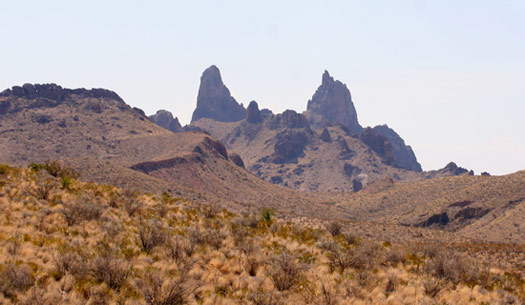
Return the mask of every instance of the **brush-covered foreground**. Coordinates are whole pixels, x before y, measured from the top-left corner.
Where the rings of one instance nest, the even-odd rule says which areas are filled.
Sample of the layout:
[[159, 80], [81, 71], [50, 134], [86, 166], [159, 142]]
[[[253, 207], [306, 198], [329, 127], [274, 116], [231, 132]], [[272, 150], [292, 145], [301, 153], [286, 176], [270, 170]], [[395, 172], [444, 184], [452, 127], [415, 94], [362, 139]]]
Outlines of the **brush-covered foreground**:
[[[525, 288], [523, 248], [514, 249], [493, 245], [394, 244], [388, 241], [367, 240], [355, 235], [338, 222], [326, 223], [324, 228], [314, 228], [283, 222], [270, 208], [244, 215], [237, 215], [212, 205], [201, 205], [165, 195], [140, 194], [131, 190], [76, 181], [73, 173], [54, 163], [41, 165], [33, 164], [30, 169], [12, 168], [3, 164], [0, 168], [0, 304], [150, 304], [154, 305], [191, 304], [460, 304], [525, 304]], [[479, 257], [490, 250], [497, 259], [483, 259]]]

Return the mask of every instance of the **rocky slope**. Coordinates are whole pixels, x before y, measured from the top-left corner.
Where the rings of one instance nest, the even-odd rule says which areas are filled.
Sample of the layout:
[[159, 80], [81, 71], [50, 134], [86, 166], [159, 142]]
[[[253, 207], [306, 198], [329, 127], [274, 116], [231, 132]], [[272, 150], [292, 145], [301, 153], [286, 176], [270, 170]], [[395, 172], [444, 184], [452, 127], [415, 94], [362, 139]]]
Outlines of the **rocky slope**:
[[[113, 92], [105, 90], [65, 89], [55, 85], [24, 85], [0, 93], [0, 144], [2, 148], [0, 163], [25, 166], [30, 162], [58, 159], [80, 172], [82, 179], [120, 186], [157, 194], [164, 192], [189, 200], [222, 205], [237, 211], [249, 211], [255, 208], [267, 207], [276, 208], [284, 219], [317, 223], [325, 218], [352, 221], [357, 229], [365, 221], [370, 221], [411, 237], [419, 237], [418, 228], [438, 239], [443, 229], [454, 238], [524, 243], [525, 238], [522, 226], [525, 193], [524, 172], [501, 177], [475, 176], [451, 163], [442, 171], [434, 172], [433, 176], [462, 174], [461, 176], [400, 183], [393, 180], [416, 180], [427, 174], [390, 166], [387, 160], [359, 138], [351, 135], [339, 124], [329, 125], [321, 130], [312, 128], [305, 115], [290, 111], [275, 115], [258, 109], [256, 102], [250, 104], [247, 119], [237, 122], [217, 122], [210, 119], [198, 120], [204, 125], [209, 123], [229, 147], [249, 147], [240, 157], [232, 153], [220, 142], [204, 132], [172, 132], [156, 125], [146, 118], [142, 112], [127, 105]], [[332, 193], [302, 192], [268, 183], [273, 182], [298, 188], [337, 191]], [[266, 182], [247, 171], [245, 167], [265, 178]], [[340, 191], [363, 189], [353, 194]], [[371, 229], [369, 234], [380, 234]]]
[[83, 179], [122, 186], [130, 185], [145, 192], [168, 192], [182, 195], [191, 200], [196, 199], [234, 205], [236, 209], [247, 209], [262, 204], [302, 215], [318, 214], [327, 208], [319, 202], [331, 201], [328, 196], [302, 194], [263, 181], [243, 168], [243, 160], [238, 155], [230, 154], [222, 144], [204, 132], [182, 132], [174, 133], [151, 122], [141, 111], [131, 108], [113, 92], [105, 90], [66, 89], [51, 84], [47, 85], [26, 85], [1, 92], [0, 100], [1, 114], [0, 119], [0, 148], [0, 163], [23, 166], [33, 162], [59, 159], [80, 172]]
[[247, 110], [247, 117], [237, 122], [224, 122], [211, 118], [204, 118], [190, 125], [204, 130], [223, 142], [227, 148], [238, 153], [244, 161], [246, 168], [263, 179], [283, 186], [312, 191], [357, 191], [370, 182], [385, 177], [392, 177], [395, 181], [423, 179], [427, 178], [463, 174], [450, 168], [424, 174], [413, 151], [394, 130], [385, 125], [363, 128], [359, 123], [349, 90], [342, 82], [335, 80], [326, 70], [322, 77], [322, 83], [308, 103], [308, 110], [302, 114], [289, 110], [279, 114], [259, 110], [258, 104], [252, 100]]

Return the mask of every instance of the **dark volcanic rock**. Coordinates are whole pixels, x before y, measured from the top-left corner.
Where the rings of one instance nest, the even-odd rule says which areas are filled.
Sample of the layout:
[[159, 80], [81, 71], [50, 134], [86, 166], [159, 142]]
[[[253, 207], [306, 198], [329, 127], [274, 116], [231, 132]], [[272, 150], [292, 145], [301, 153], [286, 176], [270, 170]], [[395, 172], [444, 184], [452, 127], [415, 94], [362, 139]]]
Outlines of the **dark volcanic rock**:
[[459, 175], [466, 174], [473, 175], [473, 172], [461, 167], [457, 166], [457, 164], [453, 162], [451, 162], [447, 164], [442, 170], [447, 172], [453, 175]]
[[449, 162], [444, 168], [437, 170], [430, 171], [426, 172], [425, 178], [428, 179], [439, 177], [453, 176], [462, 175], [474, 175], [474, 173], [471, 169], [470, 171], [464, 168], [458, 166], [453, 162]]
[[338, 145], [340, 150], [339, 157], [344, 160], [346, 160], [350, 159], [354, 156], [354, 152], [349, 148], [347, 143], [345, 139], [340, 135], [339, 135], [336, 141]]
[[320, 139], [324, 141], [324, 142], [328, 142], [328, 143], [332, 142], [332, 141], [329, 131], [328, 132], [327, 128], [324, 128], [320, 136]]
[[164, 110], [159, 110], [153, 115], [149, 116], [149, 119], [156, 124], [162, 127], [171, 131], [176, 132], [180, 131], [182, 128], [181, 124], [179, 123], [178, 118], [174, 118], [171, 112]]
[[351, 98], [351, 94], [346, 85], [339, 81], [335, 81], [326, 70], [322, 78], [322, 83], [315, 93], [310, 101], [308, 101], [306, 115], [313, 126], [317, 127], [321, 127], [331, 122], [340, 124], [352, 134], [358, 134], [362, 129], [357, 118], [357, 114]]
[[277, 134], [276, 139], [277, 140], [274, 146], [275, 154], [273, 161], [274, 163], [278, 164], [290, 162], [296, 162], [298, 157], [302, 155], [305, 148], [308, 142], [308, 136], [305, 132], [287, 129]]
[[308, 133], [312, 134], [309, 123], [305, 115], [300, 114], [293, 110], [287, 110], [280, 114], [273, 116], [271, 122], [270, 120], [269, 126], [271, 129], [288, 128], [303, 128], [307, 129]]
[[227, 87], [223, 84], [219, 69], [213, 65], [204, 71], [201, 77], [201, 81], [197, 101], [197, 106], [192, 117], [192, 122], [204, 118], [210, 118], [217, 121], [228, 122], [234, 122], [242, 120], [246, 117], [246, 110], [243, 106], [238, 104], [236, 100], [232, 97]]
[[109, 98], [121, 101], [123, 100], [113, 91], [102, 89], [93, 89], [89, 90], [84, 88], [78, 89], [65, 89], [58, 85], [54, 84], [25, 84], [21, 87], [19, 86], [15, 86], [0, 93], [0, 96], [11, 96], [31, 99], [40, 98], [44, 98], [56, 101], [63, 101], [68, 97], [74, 94], [84, 97], [101, 98]]
[[352, 182], [353, 191], [356, 192], [357, 192], [363, 189], [363, 185], [362, 182], [356, 179], [353, 179]]
[[345, 163], [343, 168], [345, 175], [349, 176], [350, 177], [355, 174], [359, 174], [361, 170], [360, 169], [359, 167], [353, 166], [353, 165], [349, 163]]
[[262, 122], [263, 120], [261, 113], [259, 110], [258, 105], [255, 101], [251, 101], [247, 109], [247, 122], [255, 124]]
[[245, 165], [240, 155], [239, 155], [235, 153], [231, 153], [229, 156], [232, 161], [235, 164], [240, 167], [245, 168]]
[[373, 128], [376, 133], [388, 139], [392, 147], [392, 153], [399, 167], [420, 172], [422, 171], [421, 165], [419, 164], [413, 151], [411, 147], [405, 144], [404, 140], [392, 129], [385, 125], [381, 125]]
[[445, 212], [439, 214], [435, 214], [428, 218], [427, 220], [416, 225], [416, 227], [438, 227], [442, 228], [448, 224], [450, 220], [448, 214]]
[[389, 142], [387, 138], [377, 133], [371, 128], [367, 127], [360, 133], [359, 138], [368, 146], [380, 156], [384, 159], [385, 164], [393, 166], [397, 165], [395, 157], [393, 156], [392, 147], [391, 143]]
[[[103, 89], [65, 89], [55, 84], [25, 84], [21, 87], [15, 86], [0, 93], [0, 97], [8, 97], [4, 101], [0, 102], [0, 114], [15, 113], [25, 109], [46, 108], [52, 108], [57, 106], [67, 100], [73, 99], [74, 95], [81, 98], [110, 99], [116, 100], [121, 103], [120, 107], [129, 108], [119, 96], [115, 92]], [[17, 98], [23, 98], [29, 101], [22, 103], [17, 102]]]

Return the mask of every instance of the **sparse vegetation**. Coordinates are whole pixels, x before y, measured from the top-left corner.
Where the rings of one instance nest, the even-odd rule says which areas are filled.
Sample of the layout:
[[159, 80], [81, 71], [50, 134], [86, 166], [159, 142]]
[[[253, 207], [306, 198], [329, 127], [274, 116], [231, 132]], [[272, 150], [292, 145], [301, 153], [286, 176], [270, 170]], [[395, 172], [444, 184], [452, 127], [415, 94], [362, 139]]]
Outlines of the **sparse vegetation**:
[[[36, 175], [33, 170], [11, 168], [6, 179], [11, 196], [0, 196], [0, 248], [7, 250], [0, 257], [0, 303], [5, 304], [174, 304], [261, 304], [266, 305], [289, 304], [399, 304], [398, 300], [411, 304], [427, 299], [432, 304], [454, 299], [477, 304], [519, 303], [525, 296], [523, 267], [524, 249], [487, 244], [475, 247], [471, 244], [444, 247], [441, 243], [423, 243], [410, 246], [390, 240], [373, 240], [344, 225], [327, 225], [325, 230], [322, 223], [315, 228], [279, 219], [273, 212], [237, 215], [232, 212], [182, 200], [124, 191], [106, 186], [80, 182], [73, 179], [69, 189], [55, 186], [44, 201], [32, 190], [40, 174], [59, 183], [59, 179], [45, 172]], [[488, 260], [488, 248], [495, 259]], [[0, 190], [5, 193], [8, 186], [3, 185]]]

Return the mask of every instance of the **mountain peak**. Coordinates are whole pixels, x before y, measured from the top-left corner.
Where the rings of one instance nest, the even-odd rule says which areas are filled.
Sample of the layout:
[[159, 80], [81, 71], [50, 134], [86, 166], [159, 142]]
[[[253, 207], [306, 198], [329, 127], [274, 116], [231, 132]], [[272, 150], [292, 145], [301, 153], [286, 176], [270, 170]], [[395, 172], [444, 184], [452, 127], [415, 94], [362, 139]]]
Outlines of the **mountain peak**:
[[327, 70], [325, 70], [322, 76], [322, 85], [326, 85], [334, 82], [334, 78], [331, 76]]
[[225, 122], [234, 122], [242, 120], [246, 117], [246, 109], [232, 97], [229, 90], [223, 83], [219, 69], [213, 64], [202, 73], [197, 102], [197, 106], [192, 117], [192, 122], [204, 118], [208, 118]]
[[322, 76], [322, 83], [312, 97], [312, 99], [308, 102], [306, 114], [311, 124], [317, 127], [323, 127], [330, 123], [336, 123], [341, 125], [351, 133], [356, 134], [360, 132], [362, 128], [358, 121], [356, 111], [352, 101], [350, 92], [344, 83], [335, 80], [326, 69]]

